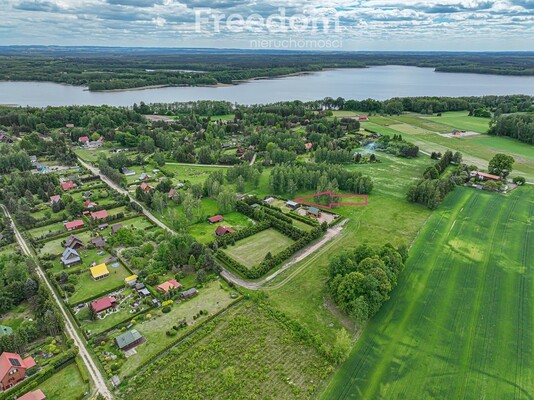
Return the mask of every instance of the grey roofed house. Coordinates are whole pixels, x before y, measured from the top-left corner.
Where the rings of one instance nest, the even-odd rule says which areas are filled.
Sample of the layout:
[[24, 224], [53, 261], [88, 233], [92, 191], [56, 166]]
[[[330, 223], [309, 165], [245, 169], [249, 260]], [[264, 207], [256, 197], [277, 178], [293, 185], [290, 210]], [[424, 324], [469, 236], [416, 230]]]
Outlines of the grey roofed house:
[[308, 214], [316, 216], [319, 216], [320, 212], [320, 210], [318, 208], [314, 207], [308, 207], [307, 212]]
[[141, 343], [145, 339], [137, 330], [133, 329], [133, 330], [128, 331], [121, 335], [117, 336], [115, 340], [118, 347], [122, 350], [127, 350], [132, 348]]
[[79, 262], [81, 262], [81, 258], [79, 254], [76, 250], [71, 248], [66, 248], [61, 257], [61, 259], [62, 263], [66, 266], [70, 266], [75, 264]]
[[36, 162], [37, 161], [37, 157], [35, 155], [31, 155], [30, 157], [30, 161], [32, 164]]
[[66, 240], [65, 242], [65, 246], [63, 247], [75, 249], [79, 247], [83, 247], [83, 243], [81, 239], [74, 235], [70, 235]]
[[104, 230], [104, 229], [108, 228], [109, 225], [107, 223], [103, 223], [105, 224], [98, 225], [98, 227], [100, 230]]
[[127, 167], [123, 167], [122, 169], [121, 167], [121, 171], [124, 175], [129, 176], [135, 175], [136, 172], [132, 170], [129, 170]]
[[119, 224], [112, 225], [111, 229], [112, 233], [112, 234], [116, 234], [119, 229], [123, 228], [123, 226], [120, 222]]
[[182, 292], [180, 295], [180, 297], [186, 299], [184, 298], [189, 298], [195, 296], [198, 292], [199, 291], [195, 288], [192, 288]]
[[149, 296], [151, 294], [149, 290], [147, 288], [143, 288], [143, 289], [138, 290], [138, 293], [141, 295], [145, 296]]
[[298, 203], [290, 200], [286, 202], [286, 206], [290, 208], [295, 209], [298, 207], [299, 207], [299, 203]]
[[94, 238], [93, 238], [89, 241], [97, 248], [99, 248], [104, 247], [106, 243], [103, 237], [99, 236]]
[[256, 208], [260, 206], [258, 203], [255, 203], [251, 205], [252, 208]]
[[143, 283], [139, 282], [140, 283], [136, 283], [135, 288], [137, 291], [141, 290], [145, 288], [145, 285]]
[[276, 200], [272, 197], [269, 197], [263, 200], [265, 202], [263, 203], [269, 204], [274, 201]]

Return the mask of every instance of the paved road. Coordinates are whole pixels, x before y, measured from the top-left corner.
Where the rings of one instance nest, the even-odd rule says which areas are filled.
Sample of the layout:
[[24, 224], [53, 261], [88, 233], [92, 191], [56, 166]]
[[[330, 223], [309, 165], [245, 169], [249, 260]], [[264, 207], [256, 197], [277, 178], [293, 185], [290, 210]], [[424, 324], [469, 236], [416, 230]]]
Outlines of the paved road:
[[104, 378], [97, 367], [86, 348], [83, 340], [79, 335], [69, 317], [62, 301], [56, 294], [41, 267], [37, 262], [36, 258], [32, 253], [28, 245], [20, 233], [7, 209], [4, 205], [0, 205], [3, 211], [10, 221], [17, 241], [25, 254], [36, 262], [36, 271], [40, 278], [47, 286], [52, 296], [63, 316], [67, 335], [71, 337], [79, 350], [79, 353], [82, 358], [95, 385], [96, 390], [103, 395], [105, 399], [111, 400], [113, 397], [107, 386]]

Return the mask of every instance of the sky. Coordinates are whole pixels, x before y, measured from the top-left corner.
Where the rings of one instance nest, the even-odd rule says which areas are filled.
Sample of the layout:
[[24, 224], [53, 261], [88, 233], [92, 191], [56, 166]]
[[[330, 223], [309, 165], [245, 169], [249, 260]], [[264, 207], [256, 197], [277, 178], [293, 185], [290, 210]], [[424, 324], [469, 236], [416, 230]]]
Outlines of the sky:
[[266, 48], [290, 48], [308, 50], [386, 51], [394, 50], [443, 51], [507, 51], [534, 50], [534, 0], [414, 0], [410, 1], [388, 0], [276, 0], [269, 1], [250, 0], [0, 0], [0, 45], [67, 45], [116, 46], [252, 48], [257, 45]]

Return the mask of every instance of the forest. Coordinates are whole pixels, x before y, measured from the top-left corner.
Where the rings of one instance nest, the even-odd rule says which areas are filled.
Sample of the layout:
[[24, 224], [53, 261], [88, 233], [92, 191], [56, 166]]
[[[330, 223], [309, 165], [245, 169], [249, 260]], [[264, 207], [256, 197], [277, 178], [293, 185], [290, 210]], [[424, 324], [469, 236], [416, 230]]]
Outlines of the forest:
[[239, 51], [212, 51], [188, 49], [122, 49], [120, 53], [112, 48], [31, 47], [0, 47], [0, 80], [23, 81], [48, 81], [88, 87], [92, 91], [126, 89], [150, 86], [187, 86], [231, 84], [237, 81], [261, 77], [272, 77], [304, 72], [318, 71], [328, 68], [360, 68], [391, 64], [434, 68], [440, 72], [461, 72], [504, 75], [534, 75], [534, 55], [530, 53], [406, 53], [342, 52], [331, 54], [294, 52], [270, 53]]

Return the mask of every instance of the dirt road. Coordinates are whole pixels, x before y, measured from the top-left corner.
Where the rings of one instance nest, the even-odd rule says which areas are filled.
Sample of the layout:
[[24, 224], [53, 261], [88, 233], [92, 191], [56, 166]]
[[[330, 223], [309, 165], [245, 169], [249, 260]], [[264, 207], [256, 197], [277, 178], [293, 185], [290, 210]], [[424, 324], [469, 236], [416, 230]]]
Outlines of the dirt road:
[[69, 317], [62, 301], [56, 294], [38, 262], [37, 258], [33, 255], [28, 245], [20, 233], [7, 209], [4, 205], [0, 205], [3, 211], [10, 221], [17, 241], [25, 254], [34, 260], [37, 266], [36, 271], [41, 279], [46, 285], [63, 316], [67, 335], [73, 339], [75, 344], [79, 348], [79, 353], [86, 366], [97, 391], [104, 396], [105, 399], [111, 400], [113, 397], [107, 386], [104, 378], [86, 349], [84, 340], [79, 335]]

